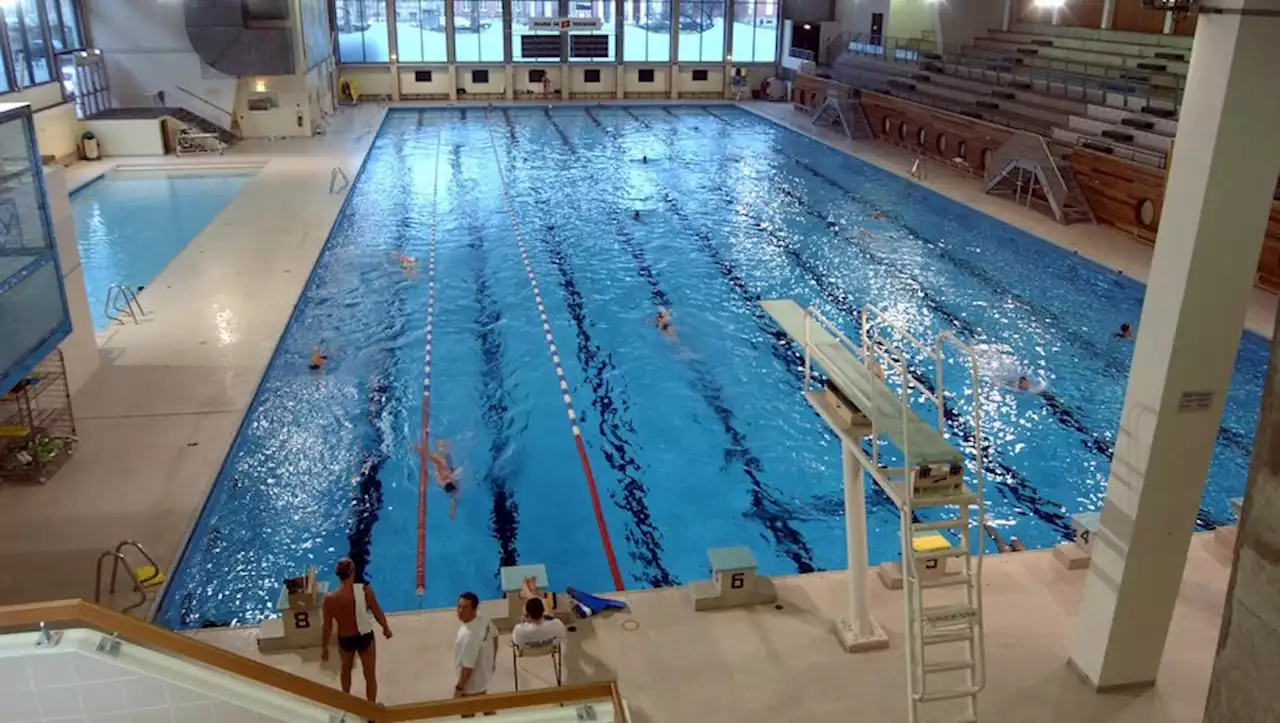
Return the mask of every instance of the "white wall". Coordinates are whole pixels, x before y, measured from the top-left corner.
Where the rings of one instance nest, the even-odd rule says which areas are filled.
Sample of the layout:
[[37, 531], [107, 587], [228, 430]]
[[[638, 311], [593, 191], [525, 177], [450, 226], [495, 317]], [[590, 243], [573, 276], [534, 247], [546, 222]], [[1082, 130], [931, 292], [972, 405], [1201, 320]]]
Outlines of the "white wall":
[[[311, 121], [312, 89], [308, 87], [308, 75], [303, 75], [242, 78], [235, 108], [236, 119], [243, 138], [307, 137], [311, 135]], [[274, 95], [277, 105], [269, 110], [250, 110], [248, 101], [260, 93]]]
[[63, 160], [77, 152], [79, 138], [82, 128], [75, 114], [75, 104], [64, 102], [61, 85], [57, 83], [49, 83], [20, 91], [6, 94], [2, 97], [5, 102], [29, 103], [32, 108], [39, 152], [43, 156]]
[[970, 44], [974, 38], [986, 35], [989, 30], [1000, 28], [1003, 16], [1004, 0], [948, 0], [937, 5], [942, 29], [943, 41], [947, 44]]
[[366, 96], [388, 96], [392, 95], [393, 77], [389, 69], [385, 68], [370, 67], [364, 68], [351, 66], [339, 67], [338, 75], [342, 78], [350, 79], [357, 84], [357, 93]]
[[[921, 37], [926, 33], [939, 31], [939, 3], [932, 0], [891, 0], [889, 13], [886, 19], [886, 33], [888, 37], [909, 39]], [[944, 37], [942, 42], [951, 42]]]
[[783, 0], [783, 19], [789, 19], [799, 22], [815, 22], [833, 20], [833, 8], [838, 3], [833, 0]]
[[[178, 0], [83, 0], [85, 19], [93, 42], [105, 55], [111, 92], [117, 107], [143, 107], [152, 104], [148, 94], [164, 90], [166, 106], [184, 107], [229, 129], [231, 121], [230, 111], [235, 107], [237, 80], [205, 66], [191, 47], [184, 24], [184, 4]], [[204, 102], [178, 89], [181, 87], [202, 98]]]
[[865, 34], [870, 33], [872, 13], [880, 13], [885, 16], [886, 28], [890, 11], [890, 0], [839, 0], [836, 10], [836, 18], [844, 29], [852, 32]]
[[163, 123], [159, 118], [145, 120], [90, 120], [83, 123], [84, 127], [96, 135], [100, 152], [103, 156], [159, 156], [165, 154]]

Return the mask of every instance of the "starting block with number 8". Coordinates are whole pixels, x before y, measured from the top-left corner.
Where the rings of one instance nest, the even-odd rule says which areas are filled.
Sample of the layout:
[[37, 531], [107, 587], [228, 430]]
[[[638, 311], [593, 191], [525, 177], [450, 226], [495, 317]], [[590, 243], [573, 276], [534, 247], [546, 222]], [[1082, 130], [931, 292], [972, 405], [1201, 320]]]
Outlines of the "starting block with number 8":
[[768, 577], [756, 575], [757, 564], [749, 548], [745, 547], [709, 548], [708, 556], [713, 576], [712, 581], [697, 581], [690, 584], [696, 611], [702, 611], [732, 607], [776, 603], [777, 595], [773, 583]]
[[323, 620], [323, 600], [329, 589], [328, 583], [317, 581], [315, 567], [304, 576], [287, 580], [282, 584], [277, 606], [280, 617], [263, 621], [259, 627], [257, 642], [260, 651], [264, 653], [320, 646]]

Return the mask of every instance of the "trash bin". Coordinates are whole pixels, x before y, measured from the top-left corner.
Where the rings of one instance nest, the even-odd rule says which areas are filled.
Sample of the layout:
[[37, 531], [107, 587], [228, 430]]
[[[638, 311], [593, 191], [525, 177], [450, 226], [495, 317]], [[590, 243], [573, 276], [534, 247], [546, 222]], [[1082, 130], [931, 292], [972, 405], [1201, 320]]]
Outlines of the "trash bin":
[[87, 131], [82, 135], [81, 142], [81, 147], [82, 155], [85, 160], [99, 160], [101, 156], [98, 141], [95, 134], [91, 131]]

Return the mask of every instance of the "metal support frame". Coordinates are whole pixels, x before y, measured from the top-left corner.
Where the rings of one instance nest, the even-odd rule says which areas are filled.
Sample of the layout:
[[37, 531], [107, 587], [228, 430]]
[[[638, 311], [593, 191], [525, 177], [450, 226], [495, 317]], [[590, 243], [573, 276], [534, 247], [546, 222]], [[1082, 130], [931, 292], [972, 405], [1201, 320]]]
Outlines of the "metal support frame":
[[[350, 184], [349, 179], [343, 170], [340, 166], [336, 166], [332, 169], [329, 187], [329, 195], [340, 193], [348, 188]], [[336, 184], [340, 178], [342, 183], [339, 187]]]
[[124, 540], [111, 550], [105, 551], [100, 555], [96, 564], [94, 604], [101, 604], [102, 590], [103, 562], [110, 558], [112, 566], [108, 594], [115, 595], [119, 569], [122, 565], [139, 597], [136, 602], [124, 608], [121, 612], [126, 613], [143, 605], [147, 602], [146, 586], [153, 578], [140, 580], [123, 553], [128, 547], [136, 550], [150, 565], [155, 574], [159, 574], [159, 568], [154, 559], [136, 540]]

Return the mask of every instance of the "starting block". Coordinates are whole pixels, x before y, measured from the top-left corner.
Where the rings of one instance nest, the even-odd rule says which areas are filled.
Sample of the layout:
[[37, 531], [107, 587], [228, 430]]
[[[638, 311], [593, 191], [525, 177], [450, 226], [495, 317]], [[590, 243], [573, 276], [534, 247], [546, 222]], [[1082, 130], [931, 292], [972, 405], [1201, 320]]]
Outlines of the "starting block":
[[1101, 512], [1078, 513], [1072, 516], [1071, 524], [1074, 534], [1074, 541], [1057, 545], [1054, 549], [1054, 557], [1065, 567], [1070, 570], [1085, 568], [1089, 565], [1096, 535], [1099, 529], [1100, 517]]
[[1236, 538], [1243, 505], [1243, 498], [1237, 497], [1229, 500], [1234, 515], [1237, 521], [1236, 525], [1220, 527], [1213, 531], [1215, 542], [1219, 545], [1229, 551], [1234, 551]]
[[320, 646], [323, 618], [322, 608], [325, 595], [329, 592], [328, 582], [317, 582], [315, 568], [311, 568], [304, 576], [285, 580], [282, 584], [277, 606], [280, 617], [265, 620], [259, 627], [257, 642], [260, 652], [266, 653]]
[[690, 586], [694, 601], [695, 611], [701, 611], [741, 606], [774, 603], [778, 596], [770, 578], [756, 575], [757, 564], [749, 548], [742, 546], [725, 548], [712, 548], [707, 551], [713, 577], [712, 581], [694, 581]]
[[[937, 532], [914, 534], [912, 541], [913, 550], [918, 553], [936, 552], [949, 549], [953, 546], [947, 538]], [[876, 569], [881, 582], [888, 590], [900, 590], [903, 586], [903, 571], [901, 562], [885, 562]], [[947, 558], [925, 560], [919, 571], [919, 577], [923, 580], [939, 579], [948, 574], [947, 565]]]
[[524, 618], [524, 601], [521, 596], [524, 579], [528, 577], [535, 577], [535, 590], [543, 596], [546, 612], [566, 622], [571, 621], [573, 617], [568, 596], [547, 592], [549, 585], [545, 564], [531, 564], [527, 565], [509, 566], [500, 568], [500, 581], [504, 595], [504, 600], [487, 600], [481, 602], [481, 612], [492, 621], [499, 632], [508, 633]]

